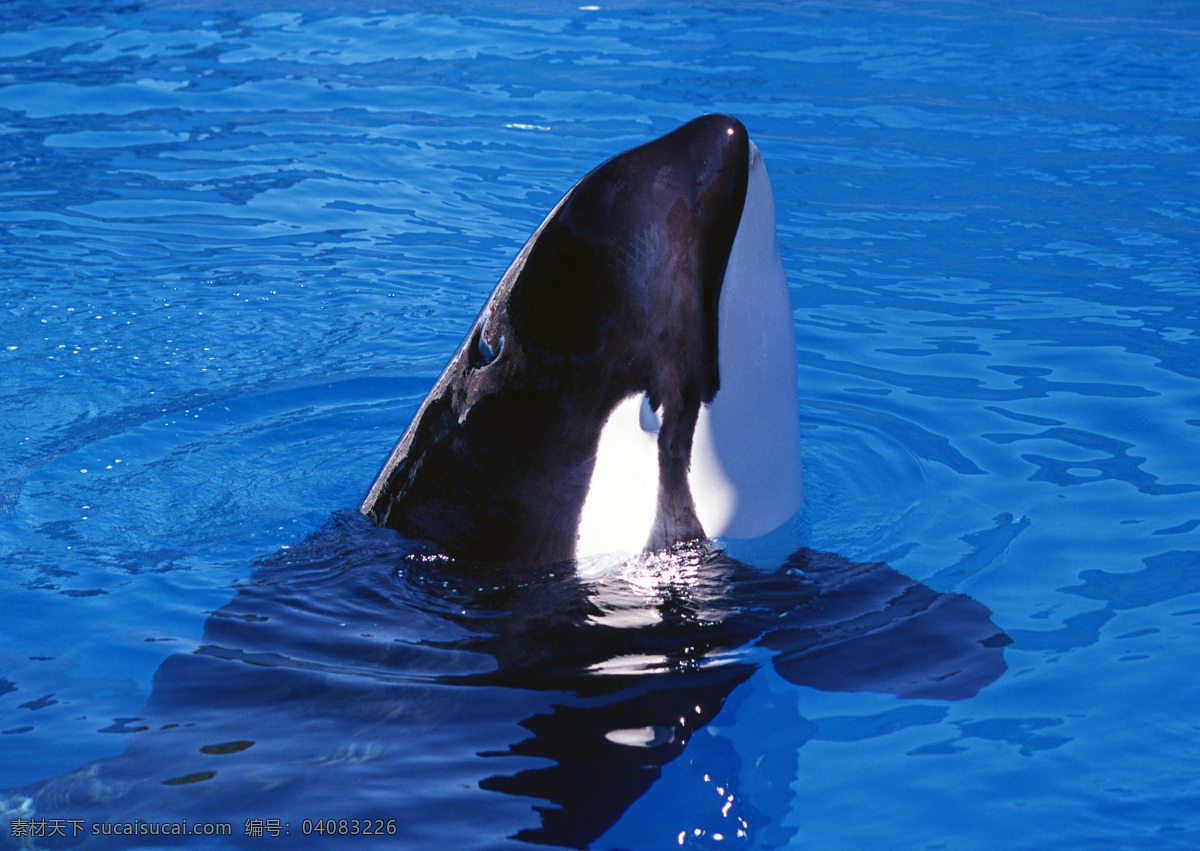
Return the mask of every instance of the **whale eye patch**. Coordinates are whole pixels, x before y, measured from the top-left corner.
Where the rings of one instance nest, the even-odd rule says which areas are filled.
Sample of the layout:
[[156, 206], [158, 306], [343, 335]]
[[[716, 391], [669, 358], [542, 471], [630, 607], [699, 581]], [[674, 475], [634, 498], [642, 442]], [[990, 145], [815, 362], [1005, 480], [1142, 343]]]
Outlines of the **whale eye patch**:
[[483, 333], [483, 325], [476, 329], [470, 351], [470, 360], [473, 368], [479, 368], [491, 364], [502, 352], [505, 340], [502, 334], [494, 347], [488, 343]]

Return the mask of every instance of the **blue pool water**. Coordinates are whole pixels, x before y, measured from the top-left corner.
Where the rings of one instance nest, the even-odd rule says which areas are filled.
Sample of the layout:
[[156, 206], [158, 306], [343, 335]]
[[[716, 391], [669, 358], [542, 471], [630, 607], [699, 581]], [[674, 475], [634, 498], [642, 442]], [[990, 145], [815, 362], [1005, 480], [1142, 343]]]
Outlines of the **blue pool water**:
[[[488, 787], [548, 760], [509, 751], [565, 698], [535, 687], [462, 684], [488, 667], [464, 642], [489, 605], [436, 570], [397, 570], [386, 539], [341, 510], [354, 506], [511, 257], [561, 194], [596, 162], [710, 110], [730, 111], [745, 123], [770, 168], [796, 323], [806, 495], [801, 542], [857, 562], [880, 560], [936, 591], [970, 595], [1009, 636], [1006, 673], [972, 697], [952, 701], [800, 686], [750, 652], [740, 676], [716, 684], [711, 719], [592, 843], [595, 848], [1193, 848], [1200, 844], [1200, 451], [1200, 18], [1193, 3], [911, 3], [506, 5], [436, 4], [386, 12], [373, 3], [177, 0], [118, 3], [12, 0], [0, 5], [0, 761], [9, 816], [166, 821], [183, 791], [190, 820], [230, 821], [247, 848], [302, 840], [244, 837], [245, 819], [395, 818], [402, 848], [519, 847], [547, 801]], [[280, 679], [262, 694], [187, 667], [218, 658], [248, 661]], [[256, 617], [271, 621], [267, 638], [247, 639]]]

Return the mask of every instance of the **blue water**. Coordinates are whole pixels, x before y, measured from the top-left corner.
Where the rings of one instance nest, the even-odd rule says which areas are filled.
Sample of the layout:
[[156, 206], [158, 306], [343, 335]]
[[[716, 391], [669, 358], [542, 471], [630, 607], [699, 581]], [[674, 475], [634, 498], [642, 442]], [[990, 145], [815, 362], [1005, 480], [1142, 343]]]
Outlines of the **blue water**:
[[[371, 603], [396, 576], [350, 581], [340, 567], [382, 541], [338, 511], [354, 505], [510, 259], [561, 193], [598, 161], [709, 110], [730, 111], [745, 123], [771, 171], [797, 330], [806, 497], [804, 544], [857, 561], [880, 560], [935, 589], [978, 599], [1010, 637], [1006, 674], [971, 698], [948, 702], [804, 687], [760, 664], [593, 847], [924, 848], [1193, 848], [1200, 844], [1200, 686], [1200, 142], [1200, 18], [1193, 3], [916, 3], [508, 5], [503, 11], [461, 3], [393, 13], [371, 3], [163, 2], [95, 4], [13, 1], [0, 5], [0, 730], [0, 788], [29, 787], [66, 776], [97, 805], [39, 814], [98, 819], [106, 795], [166, 760], [197, 760], [195, 744], [138, 727], [188, 704], [159, 685], [214, 634], [209, 615], [254, 599], [256, 578], [303, 552], [301, 575], [268, 603], [289, 653], [327, 685], [303, 703], [261, 699], [252, 718], [208, 695], [217, 730], [254, 729], [258, 746], [214, 757], [218, 778], [186, 784], [195, 810], [217, 820], [260, 818], [399, 818], [403, 847], [523, 847], [509, 836], [537, 826], [540, 801], [479, 787], [486, 778], [542, 762], [501, 753], [530, 734], [518, 724], [554, 703], [539, 691], [477, 686], [473, 704], [430, 674], [477, 673], [480, 657], [437, 644], [462, 638], [448, 616], [460, 592], [407, 577], [404, 623]], [[241, 766], [242, 797], [205, 810], [203, 796]], [[156, 778], [137, 817], [165, 818]], [[371, 635], [341, 636], [342, 615]]]

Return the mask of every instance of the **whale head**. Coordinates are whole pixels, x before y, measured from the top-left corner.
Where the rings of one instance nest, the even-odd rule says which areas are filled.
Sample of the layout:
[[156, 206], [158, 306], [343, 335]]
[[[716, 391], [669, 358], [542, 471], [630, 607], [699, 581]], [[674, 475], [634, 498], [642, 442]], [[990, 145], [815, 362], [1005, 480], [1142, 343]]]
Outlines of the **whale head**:
[[435, 544], [452, 557], [474, 561], [550, 563], [610, 552], [653, 551], [701, 537], [753, 538], [780, 526], [799, 509], [801, 498], [794, 334], [787, 287], [776, 241], [773, 197], [762, 158], [741, 123], [726, 115], [707, 115], [606, 161], [583, 177], [550, 212], [513, 261], [391, 453], [359, 508], [376, 523]]

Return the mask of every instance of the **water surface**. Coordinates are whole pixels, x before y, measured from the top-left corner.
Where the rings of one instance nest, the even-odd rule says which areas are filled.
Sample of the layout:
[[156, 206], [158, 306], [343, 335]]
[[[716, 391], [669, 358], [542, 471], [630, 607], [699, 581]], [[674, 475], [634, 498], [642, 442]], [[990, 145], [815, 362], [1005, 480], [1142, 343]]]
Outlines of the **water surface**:
[[[926, 3], [546, 6], [428, 6], [384, 12], [366, 3], [7, 2], [0, 11], [0, 544], [5, 629], [0, 637], [0, 788], [29, 787], [103, 760], [148, 765], [136, 720], [155, 708], [155, 671], [202, 645], [209, 617], [246, 593], [260, 559], [279, 559], [341, 524], [512, 256], [564, 190], [600, 160], [711, 109], [737, 114], [762, 150], [772, 176], [797, 329], [806, 491], [803, 544], [860, 563], [882, 560], [931, 589], [981, 600], [1010, 638], [1005, 675], [972, 697], [952, 701], [800, 686], [756, 655], [701, 729], [594, 847], [894, 847], [1085, 848], [1193, 848], [1200, 839], [1195, 773], [1200, 554], [1199, 204], [1200, 32], [1192, 5]], [[381, 758], [337, 711], [297, 739], [328, 761], [366, 766], [380, 786], [328, 787], [314, 770], [264, 771], [263, 784], [298, 778], [306, 793], [285, 806], [322, 819], [392, 809], [405, 815], [409, 847], [494, 847], [539, 824], [538, 802], [478, 785], [536, 757], [479, 757], [450, 729]], [[498, 687], [475, 720], [500, 754], [529, 735], [518, 723], [550, 698]], [[443, 676], [454, 664], [415, 658], [449, 623], [440, 617], [380, 624], [408, 690], [426, 663]], [[312, 591], [325, 551], [294, 586], [334, 610], [356, 597]], [[334, 670], [361, 699], [391, 694], [376, 677]], [[295, 656], [302, 636], [329, 642], [337, 627], [321, 622], [288, 634]], [[212, 757], [282, 766], [254, 748]], [[263, 819], [286, 807], [263, 793]], [[270, 598], [301, 613], [304, 601]]]

